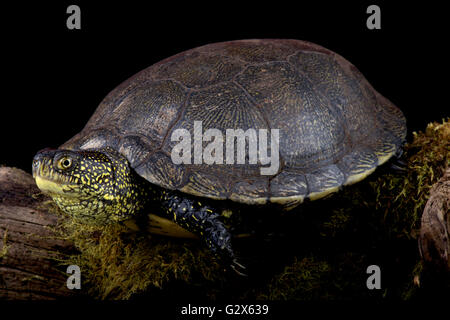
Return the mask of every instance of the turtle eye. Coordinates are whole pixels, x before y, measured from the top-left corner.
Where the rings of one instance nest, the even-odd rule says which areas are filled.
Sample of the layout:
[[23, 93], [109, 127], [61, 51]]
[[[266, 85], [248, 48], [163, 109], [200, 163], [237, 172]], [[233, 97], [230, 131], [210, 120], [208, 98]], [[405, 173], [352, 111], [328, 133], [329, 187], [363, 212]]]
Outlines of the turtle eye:
[[72, 163], [72, 159], [68, 157], [62, 157], [58, 162], [58, 167], [61, 169], [67, 169], [71, 167], [73, 162]]

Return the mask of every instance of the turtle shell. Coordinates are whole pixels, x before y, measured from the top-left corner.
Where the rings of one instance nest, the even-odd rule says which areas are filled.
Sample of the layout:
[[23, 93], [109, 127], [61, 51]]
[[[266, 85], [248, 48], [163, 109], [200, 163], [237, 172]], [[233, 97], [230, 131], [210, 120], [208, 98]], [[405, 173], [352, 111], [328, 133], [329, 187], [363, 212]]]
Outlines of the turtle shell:
[[[268, 40], [243, 40], [210, 44], [180, 53], [148, 67], [124, 82], [106, 96], [81, 132], [60, 147], [68, 149], [93, 149], [108, 146], [114, 148], [126, 157], [136, 172], [150, 182], [162, 187], [198, 196], [216, 199], [228, 199], [249, 204], [279, 203], [292, 208], [307, 198], [317, 199], [336, 191], [342, 186], [352, 184], [363, 179], [400, 150], [406, 136], [406, 121], [401, 111], [375, 90], [355, 67], [341, 56], [318, 45], [303, 41], [266, 39]], [[187, 129], [193, 138], [194, 121], [202, 121], [202, 130], [217, 129], [226, 134], [226, 129], [279, 129], [279, 169], [272, 175], [261, 175], [260, 167], [267, 167], [259, 161], [255, 164], [204, 164], [174, 164], [170, 154], [177, 142], [172, 141], [172, 133], [178, 129]]]

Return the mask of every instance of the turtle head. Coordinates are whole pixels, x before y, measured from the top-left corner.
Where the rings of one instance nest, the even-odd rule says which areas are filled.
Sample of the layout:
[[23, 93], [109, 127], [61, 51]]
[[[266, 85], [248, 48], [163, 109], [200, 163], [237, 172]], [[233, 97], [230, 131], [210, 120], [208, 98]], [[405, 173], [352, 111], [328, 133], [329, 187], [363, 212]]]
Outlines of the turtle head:
[[45, 149], [38, 152], [33, 159], [32, 172], [37, 185], [42, 192], [51, 196], [60, 208], [74, 218], [92, 224], [106, 224], [131, 218], [143, 207], [144, 195], [145, 190], [139, 181], [137, 174], [132, 171], [126, 158], [110, 148], [104, 148], [97, 150], [86, 150], [80, 151]]

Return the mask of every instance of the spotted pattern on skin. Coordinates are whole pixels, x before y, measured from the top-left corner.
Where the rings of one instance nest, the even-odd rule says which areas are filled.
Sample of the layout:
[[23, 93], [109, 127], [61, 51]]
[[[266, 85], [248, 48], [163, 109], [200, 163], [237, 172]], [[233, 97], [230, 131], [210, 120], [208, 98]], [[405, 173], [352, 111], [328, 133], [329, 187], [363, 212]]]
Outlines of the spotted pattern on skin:
[[173, 191], [162, 191], [159, 195], [159, 200], [164, 208], [167, 208], [167, 215], [184, 228], [196, 234], [205, 235], [204, 239], [211, 251], [216, 253], [220, 252], [231, 258], [234, 256], [231, 248], [231, 235], [218, 217], [222, 216], [211, 207], [204, 205], [199, 201], [185, 196]]
[[[45, 185], [42, 191], [49, 194], [61, 209], [73, 217], [94, 224], [106, 224], [129, 219], [145, 206], [148, 197], [148, 193], [142, 182], [140, 177], [132, 172], [125, 158], [115, 151], [109, 148], [105, 148], [98, 150], [90, 150], [80, 151], [56, 150], [40, 152], [36, 155], [33, 166], [33, 175], [60, 184], [61, 192], [45, 190]], [[66, 169], [61, 168], [58, 163], [63, 158], [71, 158], [72, 166]]]

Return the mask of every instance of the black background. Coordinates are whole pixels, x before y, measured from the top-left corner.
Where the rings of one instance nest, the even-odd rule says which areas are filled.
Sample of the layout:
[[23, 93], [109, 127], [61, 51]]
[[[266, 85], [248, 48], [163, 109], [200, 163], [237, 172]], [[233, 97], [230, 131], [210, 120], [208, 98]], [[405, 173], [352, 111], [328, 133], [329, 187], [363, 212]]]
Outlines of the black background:
[[[429, 121], [441, 121], [442, 117], [450, 116], [448, 91], [448, 12], [441, 6], [430, 2], [392, 1], [325, 2], [321, 1], [266, 1], [248, 2], [214, 1], [195, 3], [191, 1], [177, 2], [146, 1], [145, 5], [137, 1], [109, 2], [72, 0], [48, 2], [34, 1], [0, 4], [2, 66], [1, 73], [2, 79], [0, 123], [0, 164], [20, 167], [30, 172], [33, 155], [41, 148], [58, 146], [80, 131], [105, 95], [124, 80], [141, 70], [173, 54], [211, 42], [250, 38], [291, 38], [311, 41], [336, 52], [354, 64], [377, 90], [400, 108], [407, 118], [409, 140], [413, 131], [423, 130]], [[66, 9], [72, 3], [81, 7], [81, 30], [67, 30], [66, 25]], [[381, 30], [366, 29], [367, 8], [372, 3], [381, 7]]]
[[[80, 131], [104, 96], [120, 83], [137, 72], [164, 58], [190, 48], [213, 42], [249, 38], [291, 38], [312, 41], [336, 52], [353, 63], [377, 90], [402, 109], [408, 120], [409, 138], [412, 131], [423, 130], [428, 122], [448, 116], [448, 52], [446, 48], [448, 33], [444, 8], [429, 2], [415, 3], [407, 2], [394, 4], [381, 1], [360, 1], [356, 3], [334, 4], [321, 1], [284, 1], [250, 2], [212, 1], [204, 3], [182, 2], [159, 3], [152, 1], [144, 5], [139, 2], [125, 1], [116, 3], [79, 1], [74, 0], [51, 3], [33, 2], [2, 5], [1, 10], [3, 64], [2, 69], [3, 84], [0, 120], [0, 164], [17, 166], [29, 171], [33, 155], [41, 148], [58, 146]], [[381, 7], [381, 30], [368, 30], [366, 26], [367, 8], [372, 3]], [[66, 29], [67, 8], [72, 3], [81, 7], [81, 30]]]

